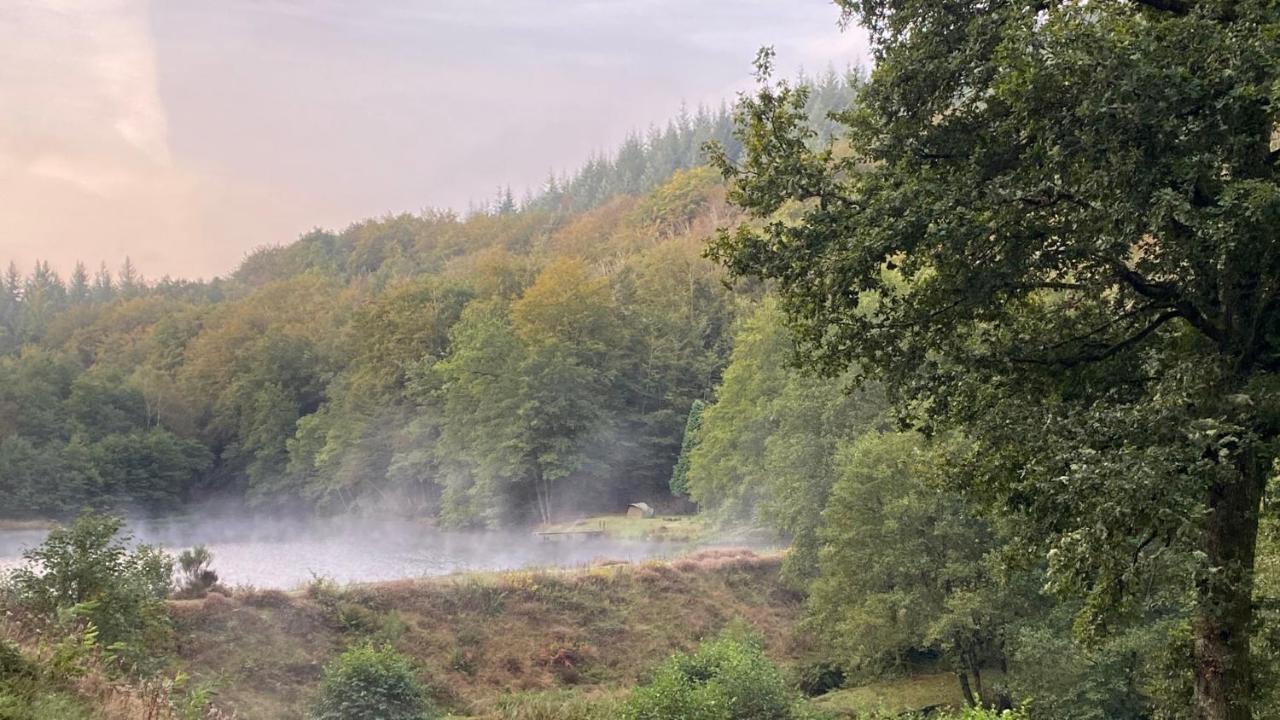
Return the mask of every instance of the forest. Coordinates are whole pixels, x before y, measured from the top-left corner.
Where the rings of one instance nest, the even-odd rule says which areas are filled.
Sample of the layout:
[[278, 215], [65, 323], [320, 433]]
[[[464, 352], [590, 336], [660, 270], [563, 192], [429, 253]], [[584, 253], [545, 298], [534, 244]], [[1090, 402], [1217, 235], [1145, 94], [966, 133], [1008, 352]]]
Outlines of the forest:
[[[761, 294], [758, 288], [726, 289], [722, 271], [703, 257], [702, 238], [733, 217], [720, 176], [703, 164], [702, 146], [712, 140], [737, 153], [731, 115], [723, 108], [688, 113], [597, 158], [517, 203], [507, 189], [465, 217], [443, 211], [366, 220], [337, 233], [318, 229], [289, 245], [262, 249], [248, 256], [231, 276], [210, 281], [145, 280], [131, 262], [90, 273], [81, 265], [65, 280], [43, 262], [26, 275], [12, 264], [0, 282], [0, 471], [5, 484], [0, 513], [7, 517], [64, 517], [87, 505], [150, 514], [171, 513], [207, 500], [329, 513], [393, 511], [436, 518], [446, 527], [510, 526], [665, 497], [691, 403], [708, 399], [728, 360], [734, 318]], [[818, 128], [853, 95], [848, 77], [831, 72], [820, 78], [807, 109]]]
[[[692, 510], [721, 527], [763, 527], [788, 543], [781, 578], [803, 601], [801, 628], [824, 668], [843, 677], [899, 677], [923, 666], [950, 671], [968, 704], [1045, 720], [1280, 718], [1280, 527], [1274, 514], [1280, 422], [1280, 5], [1272, 0], [942, 3], [913, 0], [839, 0], [846, 17], [872, 33], [874, 69], [779, 79], [768, 47], [756, 57], [758, 88], [730, 106], [684, 113], [517, 200], [507, 187], [466, 214], [438, 211], [373, 218], [251, 253], [231, 275], [207, 281], [149, 280], [131, 263], [61, 276], [45, 263], [0, 277], [0, 517], [67, 520], [85, 507], [153, 517], [227, 503], [261, 512], [415, 517], [449, 529], [524, 528], [651, 503], [672, 514]], [[680, 663], [717, 663], [741, 650], [726, 639], [659, 672], [643, 692], [657, 708]], [[630, 707], [630, 716], [659, 719], [685, 716]]]

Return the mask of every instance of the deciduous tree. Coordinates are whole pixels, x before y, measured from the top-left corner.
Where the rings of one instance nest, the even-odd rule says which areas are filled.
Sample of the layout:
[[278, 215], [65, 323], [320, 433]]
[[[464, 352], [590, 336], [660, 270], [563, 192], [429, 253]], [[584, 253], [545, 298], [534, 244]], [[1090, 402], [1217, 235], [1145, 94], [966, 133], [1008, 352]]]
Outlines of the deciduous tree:
[[[1280, 5], [1272, 0], [934, 2], [930, 0], [840, 0], [849, 17], [870, 29], [877, 64], [856, 111], [842, 115], [852, 154], [808, 150], [804, 92], [770, 84], [738, 111], [747, 153], [741, 164], [719, 159], [735, 199], [762, 219], [719, 238], [713, 252], [737, 273], [774, 279], [794, 328], [814, 362], [834, 371], [855, 363], [884, 375], [906, 407], [925, 425], [965, 424], [981, 447], [982, 468], [968, 483], [1019, 516], [1048, 552], [1058, 588], [1087, 595], [1088, 626], [1105, 630], [1105, 611], [1123, 607], [1144, 567], [1171, 547], [1199, 558], [1197, 570], [1183, 579], [1194, 600], [1195, 701], [1199, 718], [1243, 720], [1252, 716], [1249, 653], [1254, 564], [1260, 502], [1280, 437], [1280, 241], [1280, 157], [1276, 137], [1280, 105]], [[797, 211], [794, 221], [770, 219], [783, 206]], [[876, 313], [858, 312], [873, 297]]]

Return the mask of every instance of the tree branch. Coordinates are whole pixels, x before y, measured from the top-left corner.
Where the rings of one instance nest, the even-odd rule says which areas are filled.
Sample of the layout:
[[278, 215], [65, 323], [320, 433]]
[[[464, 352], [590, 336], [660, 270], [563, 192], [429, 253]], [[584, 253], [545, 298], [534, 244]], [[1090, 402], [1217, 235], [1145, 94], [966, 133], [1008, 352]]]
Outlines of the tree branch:
[[1008, 285], [1009, 289], [1017, 291], [1022, 290], [1041, 290], [1039, 289], [1070, 291], [1082, 291], [1090, 289], [1091, 286], [1083, 283], [1079, 283], [1060, 281], [1038, 281], [1027, 283], [1013, 283]]
[[1146, 539], [1141, 542], [1134, 551], [1131, 563], [1131, 568], [1136, 568], [1139, 562], [1142, 552], [1158, 537], [1158, 532], [1153, 530]]
[[495, 379], [503, 379], [509, 376], [486, 371], [467, 369], [469, 370], [464, 371], [470, 374], [483, 377], [487, 377]]
[[1224, 331], [1215, 325], [1191, 302], [1184, 297], [1177, 286], [1168, 282], [1153, 282], [1132, 269], [1122, 261], [1110, 258], [1103, 259], [1115, 269], [1117, 278], [1123, 282], [1140, 295], [1155, 301], [1168, 303], [1173, 306], [1181, 317], [1208, 338], [1222, 347], [1225, 339]]
[[[1097, 326], [1083, 334], [1074, 336], [1045, 347], [1046, 350], [1055, 350], [1079, 343], [1083, 344], [1086, 340], [1099, 334], [1119, 323], [1158, 310], [1173, 310], [1172, 306], [1159, 304], [1149, 304], [1125, 312]], [[1093, 346], [1103, 345], [1103, 343], [1093, 342]]]
[[1013, 358], [1014, 362], [1039, 365], [1066, 367], [1072, 367], [1084, 364], [1101, 361], [1116, 355], [1138, 344], [1168, 322], [1176, 318], [1183, 317], [1179, 311], [1171, 310], [1157, 316], [1152, 322], [1133, 335], [1125, 339], [1096, 352], [1080, 354], [1058, 358]]

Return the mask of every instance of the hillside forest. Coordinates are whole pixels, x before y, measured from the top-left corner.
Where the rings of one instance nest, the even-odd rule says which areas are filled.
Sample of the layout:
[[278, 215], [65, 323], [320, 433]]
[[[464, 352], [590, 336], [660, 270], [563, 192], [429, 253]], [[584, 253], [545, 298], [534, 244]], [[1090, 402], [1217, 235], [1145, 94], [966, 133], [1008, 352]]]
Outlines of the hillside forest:
[[[684, 114], [663, 128], [630, 137], [613, 155], [596, 157], [517, 204], [508, 189], [465, 217], [444, 210], [366, 220], [338, 232], [315, 229], [290, 245], [257, 250], [230, 276], [209, 281], [147, 280], [131, 262], [92, 274], [80, 265], [65, 279], [44, 263], [25, 274], [11, 264], [0, 283], [0, 516], [63, 517], [87, 506], [145, 514], [172, 513], [206, 500], [318, 513], [389, 512], [435, 518], [445, 527], [514, 526], [665, 498], [691, 404], [708, 399], [728, 362], [735, 320], [763, 295], [758, 283], [727, 289], [721, 269], [703, 257], [703, 240], [719, 224], [736, 218], [718, 174], [703, 165], [702, 146], [713, 140], [735, 149], [732, 116], [725, 108]], [[852, 97], [849, 79], [831, 72], [820, 78], [809, 109], [816, 126]]]

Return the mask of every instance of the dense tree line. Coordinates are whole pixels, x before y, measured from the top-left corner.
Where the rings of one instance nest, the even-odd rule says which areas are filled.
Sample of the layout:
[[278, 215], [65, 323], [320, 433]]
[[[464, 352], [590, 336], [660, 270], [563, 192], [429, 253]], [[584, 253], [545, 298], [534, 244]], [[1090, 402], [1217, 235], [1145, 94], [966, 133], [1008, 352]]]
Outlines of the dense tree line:
[[306, 506], [322, 511], [389, 510], [436, 516], [453, 527], [528, 522], [664, 498], [689, 406], [714, 384], [728, 356], [728, 334], [737, 301], [714, 265], [702, 258], [701, 240], [720, 218], [731, 217], [718, 176], [702, 168], [678, 172], [646, 196], [621, 195], [592, 211], [572, 214], [530, 208], [506, 214], [400, 216], [359, 223], [338, 234], [314, 232], [293, 245], [255, 252], [231, 278], [207, 284], [145, 283], [129, 265], [84, 291], [81, 268], [67, 284], [42, 263], [27, 278], [5, 280], [6, 337], [18, 338], [0, 358], [0, 470], [4, 515], [45, 516], [72, 513], [87, 504], [162, 513], [203, 497], [236, 498], [261, 506]]
[[[1029, 648], [1057, 662], [1057, 693], [1090, 691], [1088, 707], [1049, 703], [1056, 717], [1182, 717], [1240, 720], [1274, 713], [1274, 626], [1267, 494], [1275, 478], [1280, 440], [1276, 393], [1280, 356], [1280, 95], [1280, 6], [1270, 1], [932, 3], [913, 0], [841, 0], [849, 19], [868, 27], [878, 62], [853, 111], [840, 115], [843, 143], [815, 148], [805, 89], [769, 79], [770, 53], [761, 54], [762, 92], [738, 106], [741, 150], [717, 158], [734, 202], [750, 210], [750, 220], [720, 234], [711, 251], [737, 276], [770, 282], [805, 365], [833, 377], [852, 372], [885, 388], [894, 425], [917, 435], [860, 434], [835, 452], [819, 534], [818, 575], [810, 601], [855, 660], [901, 649], [940, 652], [962, 667], [967, 655], [1001, 666]], [[698, 469], [719, 428], [714, 405], [704, 413], [688, 476], [690, 492], [732, 506], [735, 491], [715, 486], [729, 475]], [[721, 419], [748, 449], [754, 427]], [[769, 482], [740, 467], [752, 493]], [[718, 402], [732, 401], [730, 366]], [[1068, 624], [1080, 643], [1063, 645]]]
[[[292, 244], [254, 251], [231, 276], [207, 282], [147, 281], [131, 262], [91, 273], [79, 263], [65, 280], [43, 261], [25, 275], [11, 264], [0, 281], [0, 515], [59, 516], [89, 505], [160, 513], [201, 498], [228, 498], [262, 506], [301, 505], [326, 512], [385, 509], [434, 515], [455, 526], [546, 520], [580, 510], [615, 509], [620, 502], [664, 500], [690, 405], [708, 394], [728, 359], [730, 328], [739, 299], [702, 254], [700, 240], [736, 212], [726, 204], [720, 177], [703, 165], [702, 144], [713, 140], [733, 148], [733, 114], [724, 108], [683, 113], [664, 128], [629, 137], [615, 153], [592, 158], [580, 169], [516, 204], [510, 192], [468, 216], [436, 211], [361, 221], [338, 233], [316, 229]], [[817, 131], [825, 132], [828, 112], [848, 104], [860, 77], [830, 72], [816, 79], [810, 110]]]
[[792, 540], [784, 568], [793, 584], [806, 592], [809, 609], [807, 630], [850, 678], [905, 673], [941, 666], [954, 671], [965, 696], [975, 704], [1000, 705], [1036, 697], [1031, 717], [1049, 720], [1145, 718], [1157, 707], [1174, 708], [1186, 699], [1177, 660], [1185, 615], [1174, 592], [1158, 586], [1151, 591], [1141, 628], [1073, 641], [1073, 616], [1081, 607], [1043, 591], [1049, 580], [1042, 564], [1013, 557], [1017, 536], [1001, 516], [991, 514], [971, 497], [948, 486], [953, 476], [973, 460], [976, 445], [961, 433], [931, 436], [902, 428], [884, 387], [850, 372], [826, 378], [797, 367], [795, 341], [776, 298], [768, 297], [743, 312], [734, 332], [732, 356], [711, 402], [697, 412], [679, 464], [685, 469], [673, 488], [695, 499], [702, 511], [725, 523], [772, 527]]

